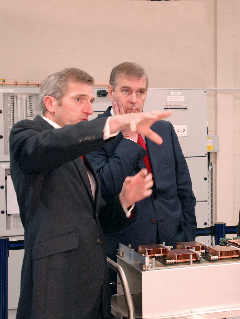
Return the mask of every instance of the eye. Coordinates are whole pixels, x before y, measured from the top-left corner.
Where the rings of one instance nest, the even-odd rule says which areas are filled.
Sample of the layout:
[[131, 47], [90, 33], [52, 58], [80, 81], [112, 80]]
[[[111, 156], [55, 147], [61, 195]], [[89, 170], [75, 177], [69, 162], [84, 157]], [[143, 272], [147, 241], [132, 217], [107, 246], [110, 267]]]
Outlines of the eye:
[[143, 90], [140, 91], [139, 90], [137, 94], [140, 95], [144, 95], [145, 93], [145, 91]]
[[77, 97], [76, 100], [78, 102], [82, 101], [81, 100], [81, 97]]
[[127, 88], [123, 89], [122, 88], [122, 93], [124, 96], [128, 96], [132, 94], [132, 91]]

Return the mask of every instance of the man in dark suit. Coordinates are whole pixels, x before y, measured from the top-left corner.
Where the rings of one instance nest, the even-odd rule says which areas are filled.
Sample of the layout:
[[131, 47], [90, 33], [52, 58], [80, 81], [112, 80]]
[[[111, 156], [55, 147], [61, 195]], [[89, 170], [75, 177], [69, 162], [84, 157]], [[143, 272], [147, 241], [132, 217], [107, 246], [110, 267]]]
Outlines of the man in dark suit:
[[111, 135], [124, 128], [148, 132], [150, 137], [157, 143], [161, 143], [161, 137], [148, 129], [154, 122], [165, 116], [162, 112], [151, 112], [138, 116], [116, 116], [115, 119], [106, 117], [88, 122], [88, 116], [93, 113], [92, 104], [94, 100], [93, 89], [93, 78], [85, 72], [74, 68], [69, 68], [51, 75], [42, 83], [39, 96], [39, 102], [42, 108], [42, 116], [37, 116], [33, 121], [25, 120], [18, 122], [12, 129], [10, 136], [10, 170], [17, 196], [21, 218], [25, 231], [25, 252], [21, 277], [21, 289], [17, 315], [17, 319], [89, 319], [110, 318], [110, 300], [108, 292], [108, 269], [106, 261], [104, 232], [108, 233], [120, 229], [129, 223], [127, 216], [128, 208], [137, 201], [151, 194], [152, 178], [143, 170], [135, 178], [127, 177], [120, 193], [104, 206], [100, 205], [101, 195], [98, 179], [85, 154], [107, 144], [107, 140], [112, 141]]
[[[178, 241], [191, 241], [195, 239], [196, 222], [195, 211], [195, 199], [192, 189], [192, 185], [187, 165], [174, 129], [171, 123], [166, 121], [161, 121], [153, 124], [151, 129], [163, 137], [163, 144], [159, 145], [155, 144], [145, 136], [141, 136], [127, 129], [122, 130], [116, 138], [107, 145], [89, 154], [88, 157], [99, 175], [102, 188], [102, 196], [108, 202], [121, 191], [121, 184], [127, 176], [133, 176], [146, 166], [153, 175], [154, 183], [152, 195], [137, 203], [134, 208], [134, 213], [139, 217], [124, 229], [107, 236], [107, 255], [115, 260], [119, 243], [126, 245], [130, 244], [133, 249], [137, 250], [139, 245], [163, 243], [175, 246]], [[125, 62], [114, 67], [111, 73], [108, 89], [109, 96], [113, 106], [108, 108], [106, 112], [99, 117], [111, 116], [109, 115], [141, 113], [147, 96], [148, 78], [144, 69], [135, 63]], [[146, 143], [140, 145], [140, 139], [144, 139]]]

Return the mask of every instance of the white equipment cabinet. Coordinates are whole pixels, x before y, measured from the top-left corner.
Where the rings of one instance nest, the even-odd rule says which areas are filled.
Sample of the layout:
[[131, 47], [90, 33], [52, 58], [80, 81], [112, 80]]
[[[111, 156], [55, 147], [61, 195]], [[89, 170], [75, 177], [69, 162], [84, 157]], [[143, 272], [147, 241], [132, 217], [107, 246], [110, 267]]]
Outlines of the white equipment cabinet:
[[16, 197], [11, 180], [10, 174], [9, 141], [9, 137], [12, 126], [18, 121], [26, 118], [29, 119], [33, 119], [40, 111], [37, 104], [39, 88], [23, 87], [4, 87], [0, 89], [0, 212], [1, 210], [0, 219], [0, 236], [10, 236], [23, 235], [23, 228], [20, 219], [18, 206], [16, 201]]
[[5, 87], [0, 89], [0, 162], [9, 161], [9, 136], [11, 129], [14, 124], [20, 120], [25, 119], [32, 119], [38, 114], [40, 114], [40, 111], [38, 107], [38, 98], [39, 88], [25, 87]]
[[[200, 228], [211, 226], [211, 220], [208, 189], [208, 169], [207, 146], [207, 93], [205, 90], [193, 89], [149, 89], [147, 97], [145, 102], [144, 111], [159, 110], [172, 110], [172, 115], [168, 119], [173, 125], [178, 136], [179, 141], [189, 169], [191, 177], [193, 189], [196, 199], [196, 209], [197, 227]], [[202, 236], [197, 238], [197, 240], [209, 245], [211, 242], [211, 236], [206, 237]]]

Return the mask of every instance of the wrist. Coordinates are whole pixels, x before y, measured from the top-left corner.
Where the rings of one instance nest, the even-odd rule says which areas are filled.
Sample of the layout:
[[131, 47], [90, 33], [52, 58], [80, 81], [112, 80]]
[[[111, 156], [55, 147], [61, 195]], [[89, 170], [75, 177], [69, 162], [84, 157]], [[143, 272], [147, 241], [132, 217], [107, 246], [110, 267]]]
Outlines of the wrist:
[[122, 191], [119, 195], [119, 200], [123, 208], [128, 209], [128, 207], [130, 207], [135, 203], [128, 201], [130, 200], [127, 200], [126, 196], [123, 196]]

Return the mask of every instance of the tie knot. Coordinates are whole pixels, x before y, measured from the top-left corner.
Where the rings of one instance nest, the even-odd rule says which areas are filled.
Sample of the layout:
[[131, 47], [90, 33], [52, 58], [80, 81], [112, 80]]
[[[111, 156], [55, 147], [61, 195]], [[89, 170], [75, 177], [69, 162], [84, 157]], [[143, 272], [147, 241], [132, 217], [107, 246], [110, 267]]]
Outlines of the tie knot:
[[[150, 161], [148, 154], [143, 158], [143, 162], [144, 161], [146, 167], [150, 173], [152, 173], [152, 169]], [[140, 134], [138, 134], [138, 144], [142, 147], [147, 151], [147, 147], [144, 139], [142, 135]]]

